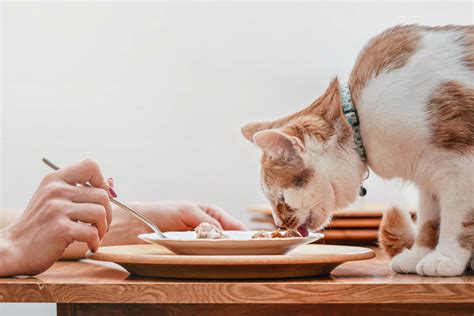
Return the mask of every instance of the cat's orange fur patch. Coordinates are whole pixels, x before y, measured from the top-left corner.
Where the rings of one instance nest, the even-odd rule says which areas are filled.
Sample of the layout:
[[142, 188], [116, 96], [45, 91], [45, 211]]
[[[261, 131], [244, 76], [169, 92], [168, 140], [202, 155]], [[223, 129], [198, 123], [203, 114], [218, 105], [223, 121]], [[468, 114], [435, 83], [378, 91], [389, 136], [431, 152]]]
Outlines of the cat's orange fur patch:
[[388, 72], [402, 67], [407, 63], [409, 59], [416, 51], [420, 44], [422, 37], [422, 31], [429, 31], [437, 32], [448, 31], [456, 31], [460, 32], [459, 41], [466, 49], [464, 60], [467, 67], [474, 70], [474, 26], [467, 26], [449, 25], [433, 27], [414, 25], [401, 25], [388, 29], [371, 40], [361, 52], [358, 57], [350, 77], [349, 82], [355, 105], [359, 104], [361, 91], [369, 80], [383, 72]]
[[471, 209], [466, 216], [462, 224], [463, 228], [463, 229], [458, 239], [460, 246], [467, 249], [474, 250], [474, 209]]
[[324, 141], [336, 133], [338, 133], [338, 142], [343, 143], [352, 138], [352, 130], [344, 117], [342, 110], [342, 102], [339, 91], [339, 83], [337, 79], [333, 79], [324, 94], [303, 110], [277, 120], [269, 122], [257, 122], [248, 124], [242, 127], [241, 132], [248, 140], [253, 141], [254, 134], [260, 131], [268, 129], [283, 129], [282, 131], [290, 135], [298, 137], [304, 143], [304, 134], [308, 134], [318, 140]]
[[361, 91], [369, 80], [383, 72], [386, 72], [403, 67], [411, 56], [415, 53], [419, 45], [421, 38], [421, 27], [414, 25], [406, 25], [404, 26], [396, 26], [385, 31], [374, 38], [369, 42], [359, 55], [349, 79], [349, 85], [351, 89], [352, 97], [356, 106], [360, 101]]
[[439, 229], [440, 221], [438, 220], [432, 220], [424, 223], [416, 239], [416, 244], [420, 246], [428, 248], [433, 249], [435, 248], [438, 242], [439, 234]]
[[402, 211], [396, 207], [392, 207], [384, 213], [379, 230], [379, 246], [390, 256], [395, 256], [406, 248], [410, 248], [413, 246], [415, 238], [413, 227], [413, 223], [408, 213]]
[[432, 132], [431, 142], [439, 147], [460, 152], [474, 151], [474, 90], [466, 87], [462, 84], [456, 81], [447, 81], [439, 86], [433, 93], [428, 103], [427, 108], [429, 118]]
[[282, 188], [287, 188], [291, 186], [293, 178], [298, 174], [304, 171], [305, 167], [302, 158], [296, 155], [292, 155], [288, 157], [283, 156], [279, 156], [273, 157], [266, 153], [265, 152], [262, 156], [263, 180], [267, 186], [271, 186], [272, 184], [276, 184]]

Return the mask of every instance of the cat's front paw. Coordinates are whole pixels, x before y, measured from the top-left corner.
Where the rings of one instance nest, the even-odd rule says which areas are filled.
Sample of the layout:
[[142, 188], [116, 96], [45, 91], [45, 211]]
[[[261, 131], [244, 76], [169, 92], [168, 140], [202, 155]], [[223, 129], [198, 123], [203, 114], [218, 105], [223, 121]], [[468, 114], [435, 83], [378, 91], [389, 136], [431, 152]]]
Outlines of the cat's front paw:
[[400, 253], [393, 258], [390, 265], [391, 269], [395, 272], [400, 273], [416, 273], [416, 267], [418, 263], [426, 254], [430, 250], [415, 249], [411, 250], [409, 249], [405, 249]]
[[465, 270], [466, 266], [466, 262], [461, 260], [457, 260], [450, 256], [436, 251], [427, 255], [417, 264], [416, 269], [417, 273], [421, 275], [432, 276], [457, 276], [462, 274]]

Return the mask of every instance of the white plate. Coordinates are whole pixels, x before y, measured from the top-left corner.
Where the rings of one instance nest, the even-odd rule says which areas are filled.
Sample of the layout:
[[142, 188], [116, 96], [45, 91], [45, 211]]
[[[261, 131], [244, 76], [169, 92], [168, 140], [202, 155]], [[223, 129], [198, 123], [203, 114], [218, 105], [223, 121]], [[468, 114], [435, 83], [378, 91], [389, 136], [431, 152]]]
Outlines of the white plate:
[[311, 233], [306, 237], [276, 238], [262, 238], [252, 239], [251, 236], [257, 231], [223, 231], [230, 238], [226, 239], [197, 239], [195, 231], [186, 231], [184, 232], [168, 232], [164, 233], [169, 239], [161, 239], [154, 233], [140, 235], [137, 237], [149, 243], [161, 245], [165, 247], [177, 254], [186, 255], [282, 255], [299, 246], [313, 242], [324, 237], [324, 235], [319, 233]]

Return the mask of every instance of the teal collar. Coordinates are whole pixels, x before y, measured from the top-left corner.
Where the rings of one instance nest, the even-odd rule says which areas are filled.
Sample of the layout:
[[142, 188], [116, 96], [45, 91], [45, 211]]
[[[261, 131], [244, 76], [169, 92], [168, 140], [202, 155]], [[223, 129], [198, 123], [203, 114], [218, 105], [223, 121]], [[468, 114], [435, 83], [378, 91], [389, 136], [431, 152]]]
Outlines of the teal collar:
[[362, 161], [365, 163], [367, 162], [367, 155], [363, 144], [361, 135], [360, 130], [360, 123], [357, 111], [353, 104], [351, 96], [351, 92], [348, 83], [343, 83], [340, 87], [340, 96], [341, 94], [343, 112], [346, 119], [351, 126], [353, 130], [354, 143], [356, 151], [357, 151]]
[[[348, 83], [343, 83], [340, 87], [340, 93], [342, 101], [342, 107], [344, 115], [347, 121], [351, 126], [353, 130], [354, 146], [361, 159], [364, 164], [367, 164], [367, 156], [366, 151], [363, 144], [361, 135], [360, 130], [360, 123], [357, 111], [353, 104], [351, 96], [351, 92]], [[359, 195], [364, 197], [368, 191], [361, 185]], [[369, 176], [368, 172], [364, 181]]]

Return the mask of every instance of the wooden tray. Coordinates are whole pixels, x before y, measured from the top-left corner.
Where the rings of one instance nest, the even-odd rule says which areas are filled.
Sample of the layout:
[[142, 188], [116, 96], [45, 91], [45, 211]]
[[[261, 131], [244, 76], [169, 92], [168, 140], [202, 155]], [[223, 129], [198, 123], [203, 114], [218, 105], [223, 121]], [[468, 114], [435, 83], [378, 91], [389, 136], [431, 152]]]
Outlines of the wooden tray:
[[375, 254], [372, 249], [357, 247], [326, 245], [311, 245], [301, 246], [285, 255], [235, 256], [210, 256], [176, 255], [165, 248], [157, 245], [125, 245], [121, 246], [102, 247], [95, 253], [87, 252], [87, 258], [95, 260], [114, 262], [122, 266], [133, 275], [169, 278], [202, 279], [254, 279], [303, 277], [329, 274], [335, 267], [347, 261], [362, 260], [373, 258]]

